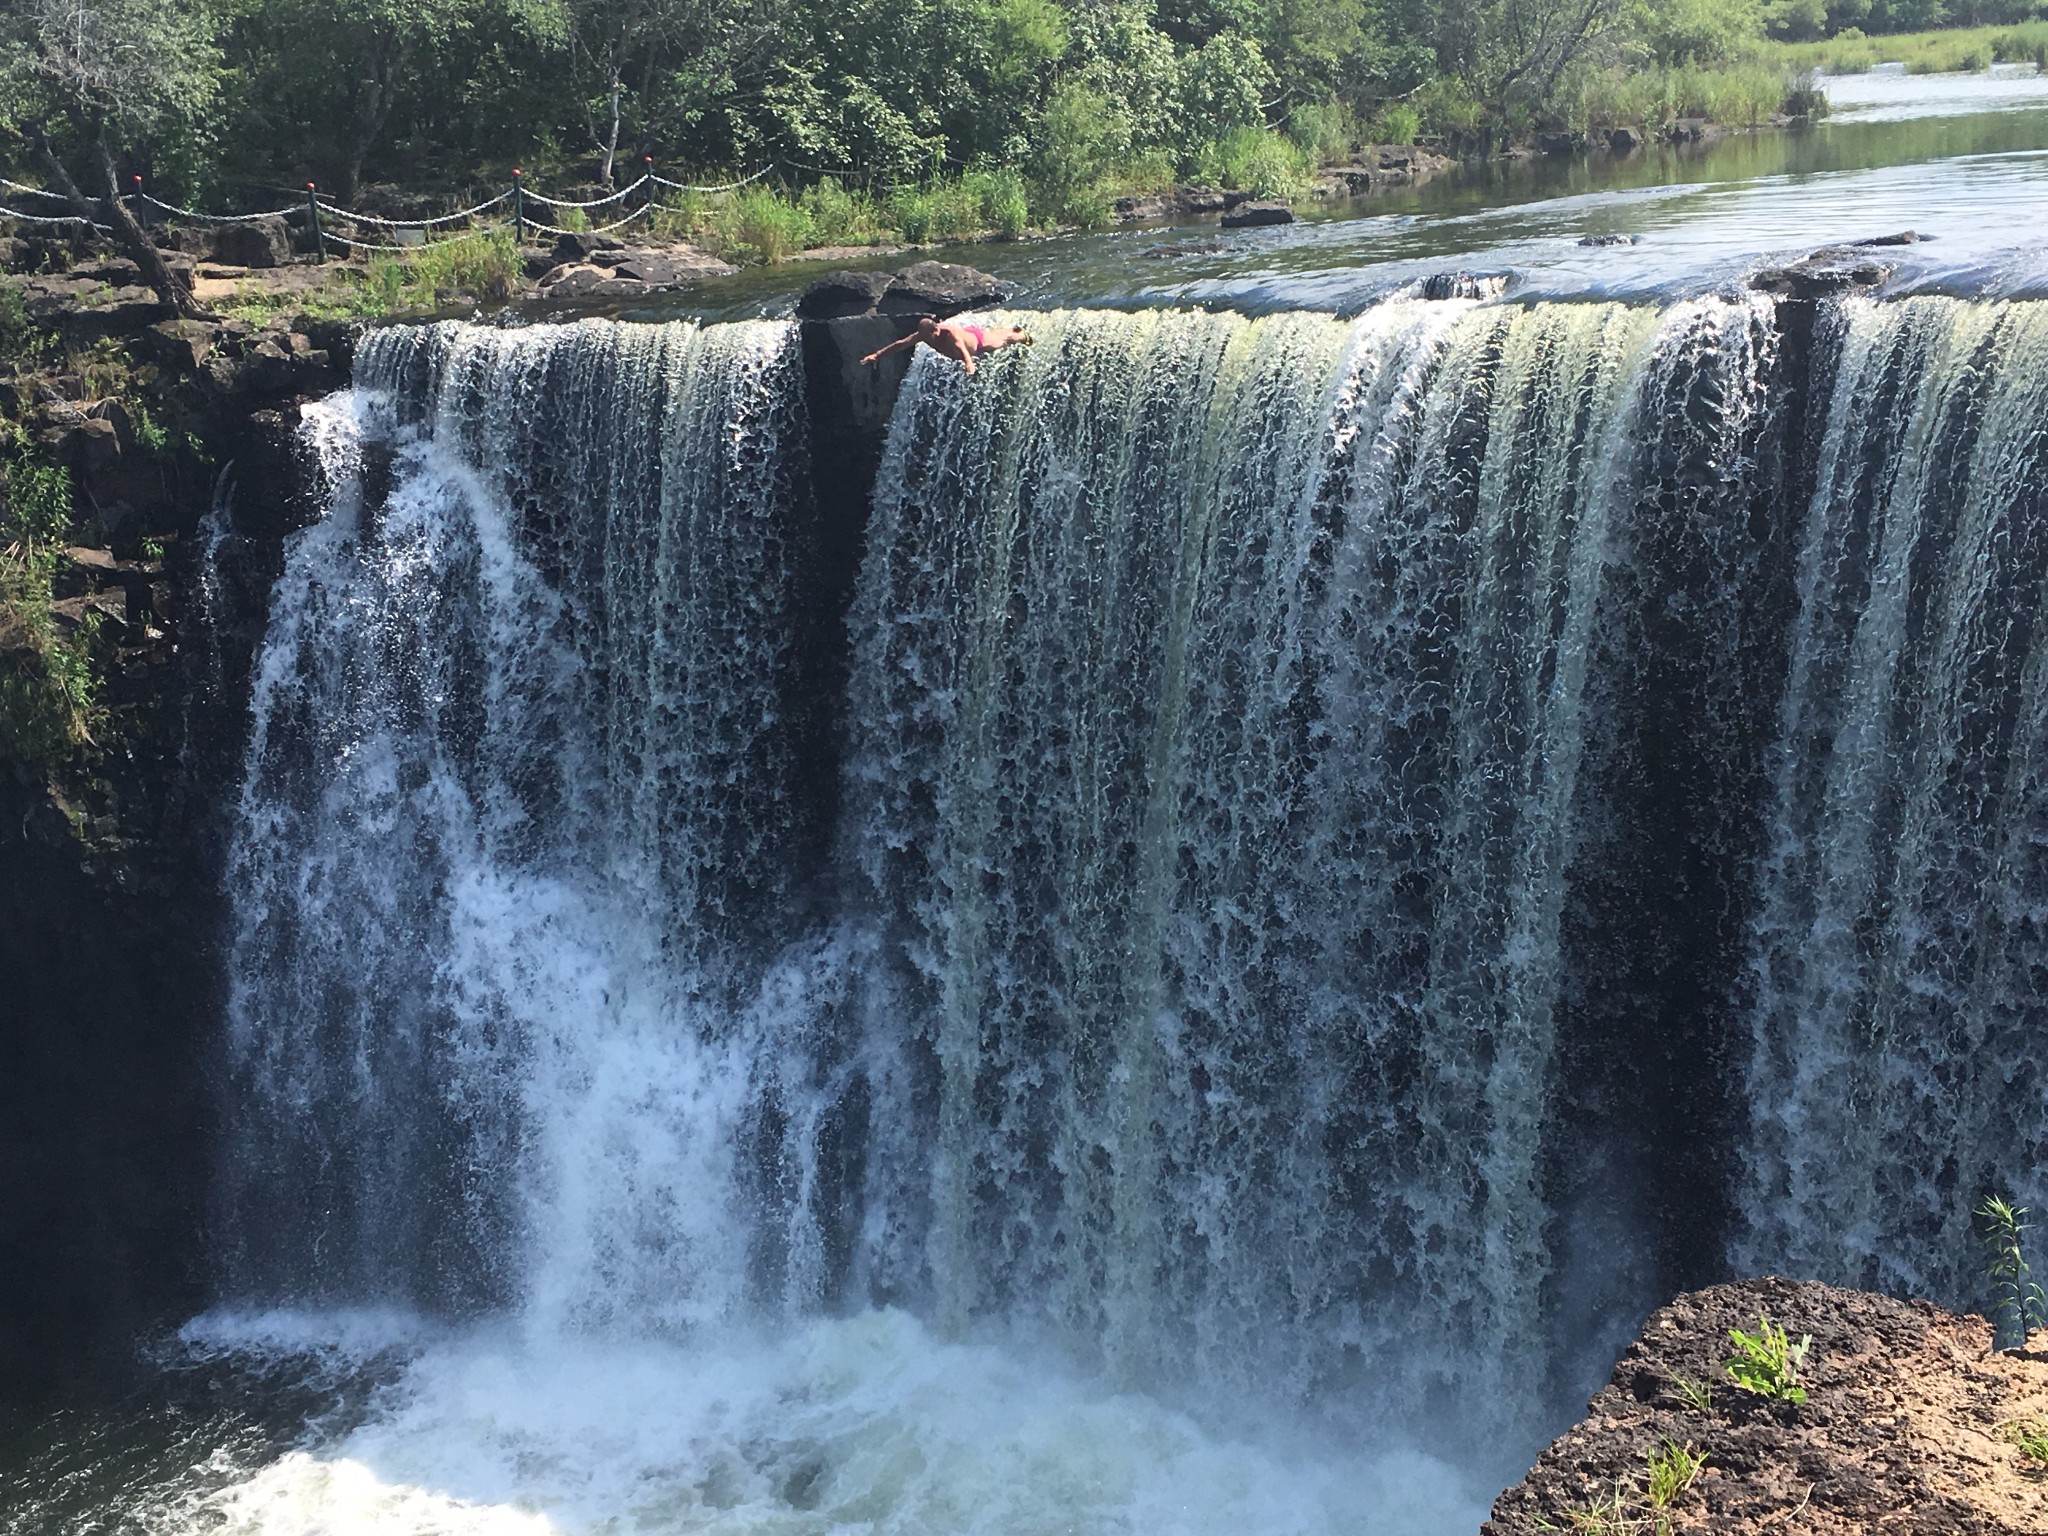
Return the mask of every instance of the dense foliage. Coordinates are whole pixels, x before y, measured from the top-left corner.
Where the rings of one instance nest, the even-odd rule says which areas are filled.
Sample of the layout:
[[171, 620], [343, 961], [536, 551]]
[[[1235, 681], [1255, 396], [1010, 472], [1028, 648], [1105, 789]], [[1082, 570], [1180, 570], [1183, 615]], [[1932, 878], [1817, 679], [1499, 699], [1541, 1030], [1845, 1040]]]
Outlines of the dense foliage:
[[[1792, 39], [1956, 20], [2020, 20], [2043, 0], [350, 0], [0, 0], [0, 119], [48, 131], [80, 157], [96, 136], [116, 138], [123, 169], [171, 195], [253, 207], [314, 179], [346, 201], [366, 179], [440, 190], [498, 184], [514, 162], [558, 178], [616, 183], [650, 156], [666, 168], [772, 170], [784, 187], [832, 182], [873, 195], [979, 175], [1016, 177], [1034, 218], [1082, 209], [1106, 187], [1239, 170], [1271, 183], [1355, 144], [1442, 135], [1459, 148], [1613, 121], [1616, 113], [1675, 112], [1744, 93], [1750, 117], [1776, 110], [1787, 82], [1755, 56], [1768, 37]], [[1710, 88], [1629, 89], [1642, 76], [1691, 78], [1703, 71], [1727, 78]]]

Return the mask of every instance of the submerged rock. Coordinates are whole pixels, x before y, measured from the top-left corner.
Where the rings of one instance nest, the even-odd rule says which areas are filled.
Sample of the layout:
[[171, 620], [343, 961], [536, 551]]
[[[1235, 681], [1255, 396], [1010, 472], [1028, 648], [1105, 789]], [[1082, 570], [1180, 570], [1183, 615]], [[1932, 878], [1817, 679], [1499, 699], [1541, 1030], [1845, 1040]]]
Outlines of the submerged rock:
[[[1481, 1536], [1532, 1536], [1536, 1531], [1591, 1529], [1582, 1517], [1592, 1510], [1611, 1520], [1603, 1529], [1650, 1529], [1659, 1517], [1675, 1531], [1708, 1530], [1728, 1536], [1792, 1532], [1813, 1536], [1935, 1532], [2012, 1536], [2048, 1530], [2048, 1481], [2014, 1441], [2011, 1426], [2048, 1415], [2048, 1351], [1994, 1353], [1990, 1324], [1934, 1305], [1770, 1277], [1684, 1294], [1651, 1316], [1579, 1423], [1552, 1443], [1523, 1481], [1500, 1496]], [[1760, 1397], [1727, 1378], [1732, 1328], [1756, 1334], [1765, 1315], [1796, 1340], [1812, 1335], [1799, 1377], [1808, 1397], [1799, 1403]], [[1705, 1458], [1697, 1474], [1660, 1509], [1648, 1504], [1649, 1458], [1675, 1444]]]
[[1853, 290], [1879, 287], [1891, 275], [1893, 266], [1867, 258], [1863, 248], [1874, 242], [1862, 242], [1856, 245], [1825, 247], [1798, 261], [1781, 267], [1765, 268], [1750, 279], [1751, 288], [1792, 299], [1809, 300], [1838, 295]]

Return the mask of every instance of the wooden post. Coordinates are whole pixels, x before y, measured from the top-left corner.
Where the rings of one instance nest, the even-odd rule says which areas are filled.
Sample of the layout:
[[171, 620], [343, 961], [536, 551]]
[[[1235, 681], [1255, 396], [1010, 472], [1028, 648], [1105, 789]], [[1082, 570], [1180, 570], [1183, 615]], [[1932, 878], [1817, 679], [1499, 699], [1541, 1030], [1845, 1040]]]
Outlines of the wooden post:
[[513, 168], [513, 202], [515, 226], [515, 241], [523, 244], [525, 233], [523, 178], [521, 169]]
[[315, 249], [316, 263], [324, 265], [324, 238], [320, 223], [316, 184], [309, 180], [307, 187], [310, 228]]

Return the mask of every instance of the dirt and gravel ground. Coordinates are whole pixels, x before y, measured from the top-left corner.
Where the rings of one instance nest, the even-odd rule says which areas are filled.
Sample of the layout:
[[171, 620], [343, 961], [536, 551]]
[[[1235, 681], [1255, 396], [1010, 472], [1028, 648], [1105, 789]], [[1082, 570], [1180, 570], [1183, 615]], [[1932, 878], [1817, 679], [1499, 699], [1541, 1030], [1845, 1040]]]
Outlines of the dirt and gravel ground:
[[[2033, 1536], [2048, 1532], [2048, 1463], [2033, 1459], [2016, 1444], [2016, 1426], [2048, 1423], [2048, 1333], [2035, 1334], [2027, 1351], [1995, 1352], [1990, 1323], [1933, 1306], [1812, 1283], [1760, 1278], [1686, 1294], [1652, 1315], [1581, 1422], [1548, 1447], [1524, 1481], [1501, 1496], [1481, 1536], [1515, 1536], [1554, 1530], [1633, 1536], [1699, 1532], [1730, 1536]], [[1730, 1329], [1757, 1332], [1760, 1313], [1812, 1342], [1801, 1378], [1810, 1396], [1801, 1405], [1763, 1399], [1729, 1381]], [[1705, 1464], [1689, 1486], [1659, 1509], [1648, 1501], [1647, 1464], [1669, 1441], [1704, 1454]], [[1686, 1384], [1711, 1383], [1711, 1405], [1688, 1399]]]

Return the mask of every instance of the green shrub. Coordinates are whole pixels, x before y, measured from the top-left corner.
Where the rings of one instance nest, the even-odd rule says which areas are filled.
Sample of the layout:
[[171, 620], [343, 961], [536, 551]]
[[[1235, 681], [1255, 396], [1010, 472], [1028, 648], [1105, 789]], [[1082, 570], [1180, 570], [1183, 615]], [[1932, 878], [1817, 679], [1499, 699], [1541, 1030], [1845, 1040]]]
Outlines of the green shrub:
[[1372, 142], [1385, 145], [1407, 145], [1413, 143], [1422, 130], [1422, 117], [1414, 107], [1404, 104], [1395, 104], [1381, 109], [1374, 119], [1370, 132]]
[[809, 240], [812, 245], [844, 245], [877, 243], [884, 235], [882, 217], [871, 200], [859, 191], [848, 189], [835, 179], [828, 178], [805, 189], [798, 198], [798, 205], [809, 221]]
[[1243, 127], [1231, 130], [1198, 151], [1192, 158], [1191, 168], [1198, 179], [1229, 188], [1248, 191], [1259, 197], [1290, 197], [1302, 191], [1315, 169], [1304, 151], [1288, 137], [1263, 128]]
[[52, 617], [52, 578], [72, 525], [72, 494], [69, 473], [18, 450], [0, 460], [0, 758], [36, 765], [50, 763], [91, 742], [98, 715], [99, 672], [93, 646], [98, 617], [89, 614], [68, 636], [60, 632]]
[[1290, 112], [1286, 130], [1289, 138], [1317, 163], [1325, 163], [1348, 157], [1356, 141], [1356, 125], [1349, 110], [1342, 102], [1334, 101], [1299, 105]]
[[717, 253], [732, 261], [771, 263], [795, 255], [811, 243], [811, 221], [805, 209], [774, 188], [757, 186], [743, 189], [718, 206], [710, 216], [706, 232]]

